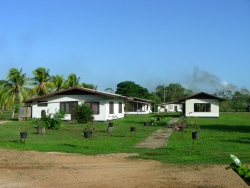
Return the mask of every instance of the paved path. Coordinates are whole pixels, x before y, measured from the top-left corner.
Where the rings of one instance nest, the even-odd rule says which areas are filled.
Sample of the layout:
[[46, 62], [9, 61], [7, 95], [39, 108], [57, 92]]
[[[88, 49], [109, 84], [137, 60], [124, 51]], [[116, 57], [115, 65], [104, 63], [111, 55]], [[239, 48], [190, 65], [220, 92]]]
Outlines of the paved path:
[[169, 122], [166, 126], [166, 128], [159, 129], [156, 131], [150, 136], [145, 140], [143, 142], [139, 143], [134, 147], [137, 148], [152, 148], [150, 149], [164, 148], [166, 145], [168, 141], [169, 136], [172, 134], [173, 130], [172, 128], [173, 124], [177, 122], [179, 118], [174, 118], [169, 121]]
[[6, 123], [11, 121], [0, 121], [0, 124]]

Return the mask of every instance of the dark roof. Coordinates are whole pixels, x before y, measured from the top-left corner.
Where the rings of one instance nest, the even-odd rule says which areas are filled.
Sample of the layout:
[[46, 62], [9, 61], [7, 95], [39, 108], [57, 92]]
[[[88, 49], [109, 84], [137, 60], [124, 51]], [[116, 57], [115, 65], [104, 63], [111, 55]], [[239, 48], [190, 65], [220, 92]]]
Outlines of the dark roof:
[[174, 101], [176, 102], [169, 102], [158, 104], [155, 105], [162, 106], [170, 104], [183, 104], [178, 101]]
[[50, 96], [57, 95], [79, 95], [77, 94], [86, 95], [96, 95], [94, 94], [101, 95], [116, 98], [127, 98], [127, 97], [120, 95], [107, 92], [100, 91], [86, 88], [76, 87], [70, 87], [72, 88], [62, 90], [60, 91], [53, 92], [42, 96], [40, 96], [26, 100], [23, 101], [23, 103], [27, 103], [31, 102], [35, 100], [42, 99]]
[[182, 102], [188, 99], [218, 99], [220, 101], [225, 101], [226, 99], [221, 98], [214, 95], [209, 94], [204, 92], [200, 92], [200, 93], [195, 94], [187, 97], [185, 98], [180, 99], [178, 102]]
[[146, 99], [145, 99], [134, 97], [127, 97], [127, 100], [133, 102], [140, 102], [147, 103], [151, 103], [154, 101]]

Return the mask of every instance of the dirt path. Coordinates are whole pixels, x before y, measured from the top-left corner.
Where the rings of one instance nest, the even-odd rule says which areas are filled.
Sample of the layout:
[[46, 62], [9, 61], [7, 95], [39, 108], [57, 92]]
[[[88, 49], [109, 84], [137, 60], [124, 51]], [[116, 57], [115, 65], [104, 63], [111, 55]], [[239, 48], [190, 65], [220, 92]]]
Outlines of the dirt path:
[[207, 166], [186, 166], [163, 164], [157, 161], [135, 160], [131, 160], [125, 159], [130, 154], [114, 154], [93, 156], [89, 156], [73, 154], [53, 153], [43, 153], [32, 151], [23, 151], [0, 149], [0, 188], [24, 188], [34, 187], [39, 188], [43, 187], [50, 188], [71, 188], [90, 187], [97, 188], [101, 187], [118, 188], [152, 187], [183, 188], [232, 188], [249, 187], [231, 170], [225, 170], [225, 166], [221, 165]]

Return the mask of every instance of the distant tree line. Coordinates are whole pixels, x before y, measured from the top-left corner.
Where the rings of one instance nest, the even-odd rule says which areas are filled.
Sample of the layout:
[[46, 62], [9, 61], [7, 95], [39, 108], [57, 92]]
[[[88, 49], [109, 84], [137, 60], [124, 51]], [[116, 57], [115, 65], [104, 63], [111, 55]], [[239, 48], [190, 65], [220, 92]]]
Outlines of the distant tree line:
[[227, 100], [223, 102], [221, 102], [220, 107], [220, 111], [225, 111], [223, 112], [230, 111], [249, 111], [250, 105], [250, 97], [249, 92], [247, 89], [243, 89], [240, 91], [236, 91], [234, 92], [230, 90], [215, 90], [217, 91], [213, 94], [215, 95], [223, 98]]
[[[8, 109], [13, 111], [12, 117], [14, 116], [14, 112], [20, 104], [21, 105], [22, 101], [30, 98], [44, 95], [53, 92], [58, 91], [76, 86], [79, 87], [92, 89], [97, 90], [97, 88], [94, 84], [80, 83], [80, 77], [73, 73], [69, 74], [65, 79], [64, 75], [50, 75], [50, 70], [43, 67], [39, 67], [32, 71], [33, 77], [29, 79], [26, 74], [27, 73], [23, 73], [22, 69], [11, 68], [6, 75], [6, 79], [0, 81], [0, 110]], [[170, 102], [174, 102], [191, 95], [195, 93], [191, 90], [186, 89], [177, 83], [172, 83], [166, 86], [164, 85], [157, 85], [154, 92], [149, 92], [148, 89], [141, 86], [131, 81], [125, 81], [117, 84], [116, 92], [112, 88], [108, 88], [104, 91], [114, 93], [130, 97], [142, 98], [154, 101], [155, 104], [160, 104]], [[227, 99], [226, 101], [221, 103], [220, 107], [220, 111], [236, 111], [249, 110], [250, 104], [250, 99], [249, 92], [246, 88], [241, 91], [237, 91], [233, 92], [230, 90], [226, 90], [216, 91], [214, 95]]]

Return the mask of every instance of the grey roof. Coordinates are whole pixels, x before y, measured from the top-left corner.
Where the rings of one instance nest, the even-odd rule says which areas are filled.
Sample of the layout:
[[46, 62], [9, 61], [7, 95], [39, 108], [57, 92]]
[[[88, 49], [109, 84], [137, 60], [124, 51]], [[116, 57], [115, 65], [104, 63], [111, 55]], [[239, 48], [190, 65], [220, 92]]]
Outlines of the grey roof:
[[218, 99], [220, 101], [225, 101], [226, 99], [221, 98], [217, 96], [209, 94], [204, 92], [202, 92], [195, 94], [181, 99], [177, 102], [182, 102], [188, 99]]
[[116, 98], [127, 98], [127, 97], [117, 94], [115, 94], [107, 92], [95, 90], [86, 88], [76, 87], [72, 87], [70, 88], [54, 92], [44, 95], [33, 98], [26, 100], [22, 101], [25, 103], [28, 103], [33, 101], [36, 100], [45, 98], [50, 96], [64, 94], [70, 94], [68, 93], [75, 94], [83, 93], [94, 94], [101, 95]]

